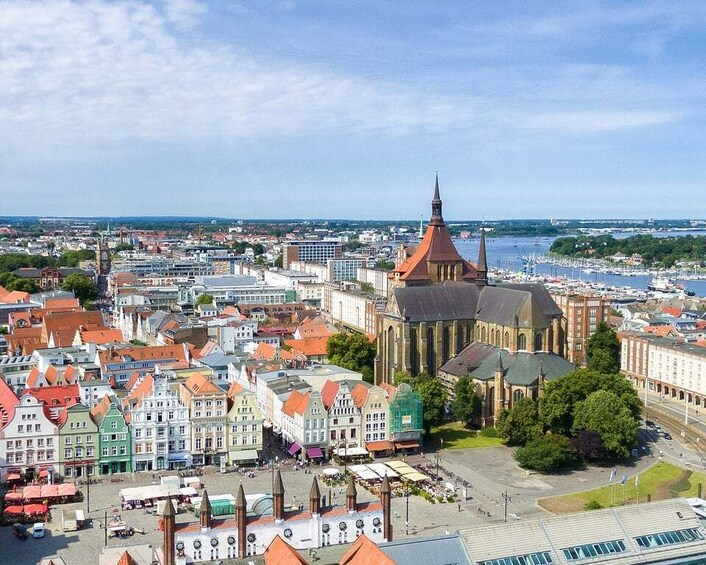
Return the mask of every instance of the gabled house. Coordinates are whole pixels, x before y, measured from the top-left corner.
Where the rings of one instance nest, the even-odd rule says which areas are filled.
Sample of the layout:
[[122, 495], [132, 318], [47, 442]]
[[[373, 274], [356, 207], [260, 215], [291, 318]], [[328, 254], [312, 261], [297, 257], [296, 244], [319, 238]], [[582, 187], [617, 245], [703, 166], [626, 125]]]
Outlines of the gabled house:
[[257, 461], [263, 445], [263, 422], [262, 415], [257, 405], [257, 399], [255, 394], [234, 381], [230, 386], [227, 395], [230, 407], [227, 416], [227, 432], [228, 460], [232, 464]]
[[100, 475], [110, 475], [118, 473], [127, 473], [132, 471], [131, 458], [131, 437], [129, 428], [119, 404], [118, 400], [114, 397], [105, 396], [102, 401], [91, 410], [91, 414], [98, 428], [100, 453], [99, 458]]
[[96, 469], [99, 453], [98, 425], [93, 421], [89, 407], [74, 401], [63, 409], [60, 414], [58, 423], [59, 427], [58, 435], [59, 439], [59, 473], [64, 476], [71, 477], [91, 476], [97, 473]]
[[324, 457], [328, 442], [328, 419], [321, 393], [314, 391], [302, 393], [297, 390], [293, 390], [282, 408], [282, 438], [288, 445], [287, 449], [290, 454], [305, 459], [317, 459]]
[[321, 392], [322, 400], [328, 413], [328, 421], [329, 441], [328, 446], [332, 452], [336, 450], [344, 450], [355, 447], [362, 447], [360, 435], [361, 423], [361, 413], [354, 400], [351, 391], [353, 384], [346, 381], [333, 381], [329, 380], [324, 385]]

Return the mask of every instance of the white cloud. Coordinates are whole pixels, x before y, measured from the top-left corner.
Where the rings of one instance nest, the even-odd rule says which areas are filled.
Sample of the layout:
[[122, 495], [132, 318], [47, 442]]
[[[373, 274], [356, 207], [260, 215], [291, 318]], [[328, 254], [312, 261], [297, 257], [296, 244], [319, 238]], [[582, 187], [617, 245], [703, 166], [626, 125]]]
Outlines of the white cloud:
[[673, 122], [681, 118], [681, 114], [668, 112], [624, 111], [595, 110], [591, 111], [558, 112], [540, 114], [532, 117], [525, 122], [529, 128], [540, 129], [563, 130], [574, 132], [605, 132], [668, 123]]
[[170, 31], [170, 25], [193, 26], [203, 6], [192, 2], [174, 1], [163, 3], [163, 12], [156, 6], [136, 1], [104, 2], [99, 0], [84, 3], [62, 2], [0, 2], [0, 141], [6, 146], [88, 144], [132, 140], [165, 142], [220, 137], [293, 136], [322, 132], [338, 135], [382, 131], [405, 132], [415, 128], [444, 128], [452, 126], [458, 117], [469, 113], [452, 100], [440, 95], [425, 95], [406, 89], [297, 65], [265, 63], [232, 47], [199, 42], [183, 42]]

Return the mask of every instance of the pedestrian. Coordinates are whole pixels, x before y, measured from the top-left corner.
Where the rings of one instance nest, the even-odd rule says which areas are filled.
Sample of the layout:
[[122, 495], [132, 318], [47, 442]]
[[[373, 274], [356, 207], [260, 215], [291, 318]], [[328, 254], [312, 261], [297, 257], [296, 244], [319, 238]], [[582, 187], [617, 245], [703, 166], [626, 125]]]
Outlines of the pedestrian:
[[461, 512], [461, 502], [458, 502], [457, 507], [458, 505], [458, 511]]

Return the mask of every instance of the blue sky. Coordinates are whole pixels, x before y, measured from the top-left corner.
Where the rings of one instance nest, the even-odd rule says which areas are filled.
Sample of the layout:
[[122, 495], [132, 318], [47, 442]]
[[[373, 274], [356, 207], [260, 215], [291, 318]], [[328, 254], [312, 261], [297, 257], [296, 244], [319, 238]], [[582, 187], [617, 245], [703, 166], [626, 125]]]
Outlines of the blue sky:
[[706, 2], [589, 2], [269, 1], [265, 0], [200, 2], [194, 0], [53, 2], [0, 1], [0, 190], [3, 215], [211, 215], [219, 217], [409, 219], [428, 215], [435, 171], [439, 172], [447, 219], [583, 217], [706, 217], [705, 202]]

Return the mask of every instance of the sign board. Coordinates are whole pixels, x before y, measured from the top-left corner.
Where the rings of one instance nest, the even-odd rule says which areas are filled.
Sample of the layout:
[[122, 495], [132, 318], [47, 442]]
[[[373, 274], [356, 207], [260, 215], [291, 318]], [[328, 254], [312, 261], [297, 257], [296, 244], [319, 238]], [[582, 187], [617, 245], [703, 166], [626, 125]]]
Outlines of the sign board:
[[410, 415], [403, 415], [402, 418], [402, 425], [405, 426], [411, 426], [412, 422], [412, 416]]

